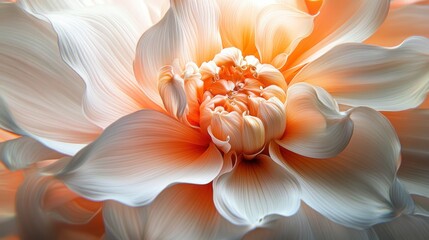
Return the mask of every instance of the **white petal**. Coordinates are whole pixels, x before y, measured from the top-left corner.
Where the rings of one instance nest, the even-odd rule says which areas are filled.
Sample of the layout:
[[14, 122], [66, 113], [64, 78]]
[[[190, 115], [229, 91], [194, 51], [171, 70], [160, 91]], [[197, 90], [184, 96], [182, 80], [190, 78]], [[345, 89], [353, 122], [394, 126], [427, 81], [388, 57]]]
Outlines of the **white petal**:
[[222, 167], [222, 156], [215, 146], [209, 142], [209, 138], [203, 135], [197, 130], [187, 126], [168, 116], [152, 110], [142, 110], [122, 118], [107, 128], [100, 138], [77, 154], [59, 176], [72, 190], [87, 198], [94, 200], [101, 200], [112, 199], [130, 205], [136, 206], [148, 204], [168, 185], [179, 182], [202, 184], [212, 181], [217, 175]]
[[398, 171], [398, 176], [410, 193], [429, 197], [429, 124], [429, 109], [414, 109], [400, 112], [385, 112], [384, 115], [387, 116], [395, 128], [399, 137], [401, 144], [401, 152], [402, 158], [401, 165]]
[[242, 227], [235, 226], [228, 222], [219, 215], [213, 203], [213, 196], [211, 184], [203, 185], [178, 184], [165, 189], [150, 205], [143, 207], [130, 207], [114, 202], [107, 202], [104, 207], [103, 212], [105, 224], [112, 239], [200, 239], [228, 239], [240, 237], [247, 229]]
[[13, 4], [4, 4], [0, 5], [0, 31], [4, 34], [0, 35], [0, 55], [2, 55], [0, 62], [1, 75], [0, 82], [1, 104], [0, 117], [0, 124], [4, 127], [17, 133], [40, 137], [66, 144], [84, 144], [89, 142], [97, 136], [100, 129], [88, 121], [82, 112], [82, 99], [85, 89], [85, 85], [78, 75], [62, 61], [57, 44], [57, 37], [49, 25], [23, 12]]
[[341, 104], [353, 106], [368, 106], [377, 110], [397, 111], [415, 107], [423, 102], [429, 90], [429, 39], [421, 37], [411, 37], [395, 48], [384, 48], [376, 46], [357, 44], [346, 44], [338, 46], [305, 67], [294, 77], [293, 82], [299, 82], [303, 81], [325, 88]]
[[339, 112], [338, 107], [335, 101], [327, 92], [320, 88], [301, 83], [292, 85], [287, 91], [286, 111], [287, 117], [285, 134], [282, 139], [276, 141], [279, 145], [289, 150], [304, 156], [315, 158], [326, 158], [333, 157], [340, 153], [348, 144], [353, 132], [353, 122], [349, 117], [349, 113]]
[[187, 102], [187, 98], [184, 86], [184, 80], [178, 74], [174, 72], [173, 67], [168, 65], [161, 68], [159, 75], [158, 86], [159, 92], [163, 102], [164, 106], [169, 113], [173, 116], [179, 119], [184, 114], [186, 109], [188, 105]]
[[17, 222], [20, 230], [20, 237], [24, 239], [52, 239], [55, 235], [56, 231], [51, 220], [44, 212], [41, 206], [41, 204], [48, 188], [52, 183], [52, 179], [48, 177], [39, 178], [36, 174], [32, 174], [27, 176], [25, 181], [19, 188], [16, 199]]
[[251, 116], [246, 114], [243, 118], [242, 138], [243, 148], [243, 153], [245, 154], [252, 155], [257, 153], [261, 151], [265, 144], [265, 130], [264, 123], [257, 117]]
[[214, 201], [219, 213], [234, 224], [243, 225], [256, 225], [263, 224], [268, 215], [276, 214], [286, 216], [292, 215], [298, 210], [300, 203], [300, 189], [294, 177], [279, 165], [272, 161], [271, 158], [265, 155], [259, 155], [251, 160], [241, 160], [231, 172], [221, 175], [214, 183]]
[[353, 240], [377, 239], [374, 231], [370, 229], [368, 230], [360, 230], [349, 228], [331, 221], [309, 207], [305, 204], [301, 204], [300, 210], [295, 215], [288, 217], [283, 217], [275, 221], [269, 223], [249, 233], [245, 236], [244, 240], [259, 239], [308, 239], [331, 240], [355, 239]]
[[0, 144], [0, 159], [9, 169], [14, 170], [25, 168], [34, 163], [38, 161], [43, 160], [57, 159], [63, 156], [63, 155], [45, 147], [45, 146], [33, 139], [28, 137], [22, 137], [17, 139], [7, 141]]
[[316, 17], [314, 23], [314, 29], [312, 33], [300, 43], [289, 58], [287, 64], [290, 69], [293, 66], [301, 66], [306, 63], [310, 62], [319, 57], [338, 44], [349, 42], [360, 42], [372, 35], [372, 34], [384, 20], [387, 14], [389, 6], [389, 0], [382, 0], [378, 1], [368, 0], [323, 0], [320, 12]]
[[384, 22], [378, 29], [370, 38], [365, 41], [366, 43], [371, 44], [383, 46], [395, 46], [403, 42], [407, 38], [413, 36], [420, 36], [429, 37], [429, 31], [427, 27], [423, 23], [429, 21], [429, 15], [427, 14], [429, 10], [429, 5], [411, 5], [396, 9], [390, 10], [388, 15]]
[[429, 218], [425, 217], [416, 216], [402, 215], [402, 216], [390, 222], [374, 226], [373, 228], [381, 240], [387, 239], [396, 240], [408, 239], [419, 240], [425, 240], [429, 238]]
[[177, 58], [182, 68], [187, 62], [192, 61], [198, 65], [213, 58], [215, 54], [219, 52], [221, 48], [221, 42], [217, 24], [219, 12], [216, 3], [210, 0], [204, 2], [192, 0], [180, 1], [171, 1], [171, 7], [160, 22], [145, 32], [138, 42], [134, 66], [136, 77], [142, 86], [145, 93], [152, 101], [162, 107], [161, 99], [158, 93], [157, 82], [158, 71], [163, 66], [172, 64], [173, 60]]
[[353, 109], [350, 117], [354, 123], [353, 135], [347, 148], [334, 158], [321, 160], [317, 159], [307, 158], [285, 150], [275, 145], [270, 145], [270, 153], [273, 159], [282, 161], [288, 169], [292, 171], [299, 181], [303, 191], [303, 200], [311, 207], [323, 215], [337, 223], [356, 228], [364, 228], [394, 218], [397, 210], [391, 200], [391, 189], [395, 181], [395, 174], [399, 164], [399, 157], [400, 145], [394, 130], [387, 120], [380, 113], [364, 107]]
[[266, 7], [258, 14], [255, 30], [255, 41], [262, 63], [270, 63], [277, 68], [281, 68], [286, 62], [289, 55], [303, 38], [307, 37], [313, 30], [313, 16], [282, 4], [273, 4]]
[[147, 211], [146, 207], [130, 207], [114, 201], [105, 201], [103, 208], [103, 217], [104, 223], [106, 230], [106, 239], [109, 240], [125, 240], [144, 239], [144, 229], [147, 217]]

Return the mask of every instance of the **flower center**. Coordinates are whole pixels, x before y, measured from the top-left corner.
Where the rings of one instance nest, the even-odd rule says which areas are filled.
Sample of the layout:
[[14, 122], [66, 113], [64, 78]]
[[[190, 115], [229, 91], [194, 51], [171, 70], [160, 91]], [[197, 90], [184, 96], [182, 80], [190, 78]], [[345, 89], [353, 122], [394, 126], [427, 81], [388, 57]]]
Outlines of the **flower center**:
[[[188, 63], [182, 75], [174, 74], [174, 67], [161, 69], [159, 89], [165, 105], [168, 111], [177, 117], [181, 117], [181, 111], [189, 123], [199, 127], [210, 135], [214, 143], [225, 153], [231, 151], [250, 157], [261, 152], [270, 140], [281, 137], [285, 129], [286, 116], [284, 104], [286, 97], [285, 91], [287, 84], [281, 73], [274, 66], [267, 64], [261, 64], [258, 59], [253, 56], [242, 57], [241, 51], [235, 48], [226, 48], [216, 55], [212, 61], [204, 62], [199, 68], [193, 63]], [[170, 101], [172, 94], [177, 98], [186, 98], [186, 105], [178, 103], [174, 106]], [[182, 92], [180, 87], [175, 89], [175, 85], [184, 87]]]

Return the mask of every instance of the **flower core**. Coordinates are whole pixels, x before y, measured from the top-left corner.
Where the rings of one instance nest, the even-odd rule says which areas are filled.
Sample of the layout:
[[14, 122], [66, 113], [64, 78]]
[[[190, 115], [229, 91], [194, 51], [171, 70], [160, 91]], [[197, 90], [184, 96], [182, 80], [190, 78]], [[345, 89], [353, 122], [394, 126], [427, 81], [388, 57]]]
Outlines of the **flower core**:
[[[284, 104], [286, 97], [285, 90], [287, 86], [284, 77], [276, 68], [268, 64], [261, 64], [257, 58], [253, 56], [243, 57], [241, 51], [235, 48], [226, 48], [216, 55], [212, 61], [204, 62], [199, 69], [195, 63], [187, 63], [181, 76], [174, 72], [180, 72], [179, 67], [167, 66], [161, 69], [159, 89], [167, 110], [178, 118], [185, 116], [185, 120], [192, 125], [199, 127], [210, 135], [214, 143], [225, 153], [231, 151], [251, 157], [263, 150], [266, 143], [272, 139], [281, 137], [285, 129], [286, 116]], [[176, 96], [177, 106], [172, 106], [172, 96]], [[163, 76], [167, 76], [167, 81], [163, 81]], [[165, 91], [163, 90], [171, 87], [171, 90]], [[181, 97], [187, 101], [180, 101]]]

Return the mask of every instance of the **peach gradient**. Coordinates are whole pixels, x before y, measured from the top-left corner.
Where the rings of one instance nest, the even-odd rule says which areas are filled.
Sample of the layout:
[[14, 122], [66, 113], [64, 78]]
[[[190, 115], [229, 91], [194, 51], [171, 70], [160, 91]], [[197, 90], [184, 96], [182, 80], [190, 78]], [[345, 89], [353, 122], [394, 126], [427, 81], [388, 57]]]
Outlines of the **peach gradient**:
[[420, 240], [429, 237], [428, 149], [429, 31], [422, 22], [427, 21], [428, 1], [318, 0], [252, 1], [210, 0], [115, 1], [19, 0], [0, 3], [0, 238], [11, 239], [339, 239], [400, 239], [405, 236]]

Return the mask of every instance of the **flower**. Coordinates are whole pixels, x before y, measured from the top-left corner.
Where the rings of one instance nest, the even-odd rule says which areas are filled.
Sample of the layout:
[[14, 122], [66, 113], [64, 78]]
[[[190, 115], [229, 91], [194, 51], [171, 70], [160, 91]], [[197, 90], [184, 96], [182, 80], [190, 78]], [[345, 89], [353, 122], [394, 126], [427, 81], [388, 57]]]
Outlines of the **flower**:
[[[362, 238], [395, 236], [428, 237], [427, 186], [427, 109], [429, 45], [427, 29], [417, 24], [401, 32], [391, 27], [399, 22], [414, 23], [426, 18], [427, 5], [408, 5], [395, 1], [396, 8], [389, 12], [390, 1], [287, 0], [281, 1], [167, 1], [32, 1], [0, 2], [0, 126], [5, 136], [0, 146], [1, 160], [7, 168], [2, 170], [0, 190], [13, 192], [1, 220], [17, 227], [22, 238], [91, 238], [136, 239], [323, 238]], [[13, 229], [6, 232], [0, 227], [0, 234], [14, 234]], [[406, 18], [409, 11], [414, 18]]]

